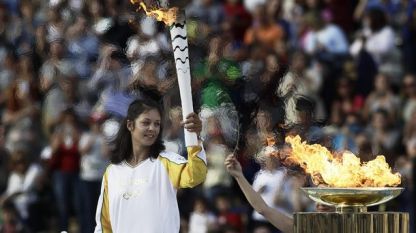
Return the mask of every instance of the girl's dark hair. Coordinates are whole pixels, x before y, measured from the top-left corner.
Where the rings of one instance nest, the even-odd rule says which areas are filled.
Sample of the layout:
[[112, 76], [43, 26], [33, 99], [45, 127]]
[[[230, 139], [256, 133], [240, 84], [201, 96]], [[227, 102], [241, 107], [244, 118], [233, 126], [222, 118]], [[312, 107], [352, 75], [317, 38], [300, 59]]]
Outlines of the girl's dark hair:
[[[114, 141], [115, 146], [112, 154], [110, 159], [111, 163], [115, 164], [119, 164], [124, 160], [128, 160], [133, 155], [132, 146], [132, 140], [130, 131], [127, 128], [127, 120], [134, 122], [136, 118], [140, 116], [143, 113], [150, 110], [155, 109], [160, 113], [162, 119], [163, 119], [162, 112], [162, 105], [158, 102], [152, 99], [148, 98], [144, 98], [142, 99], [138, 99], [132, 102], [129, 106], [128, 110], [127, 115], [121, 124], [116, 138]], [[155, 159], [159, 156], [160, 152], [165, 149], [162, 138], [162, 132], [163, 126], [161, 123], [160, 127], [160, 131], [154, 144], [150, 147], [149, 156]]]

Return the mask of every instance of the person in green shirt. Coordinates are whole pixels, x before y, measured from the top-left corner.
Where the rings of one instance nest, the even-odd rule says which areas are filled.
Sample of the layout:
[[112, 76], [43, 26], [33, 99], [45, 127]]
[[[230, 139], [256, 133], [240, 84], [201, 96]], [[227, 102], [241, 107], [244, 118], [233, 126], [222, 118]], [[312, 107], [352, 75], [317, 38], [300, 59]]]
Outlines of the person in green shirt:
[[[200, 87], [201, 118], [205, 120], [210, 117], [214, 117], [220, 120], [221, 124], [221, 129], [226, 142], [231, 147], [236, 143], [238, 136], [237, 136], [239, 125], [239, 116], [232, 98], [233, 87], [236, 81], [242, 77], [239, 65], [238, 63], [224, 56], [224, 51], [228, 41], [216, 34], [210, 41], [209, 46], [209, 52], [207, 59], [196, 65], [193, 70], [194, 84]], [[201, 137], [206, 137], [206, 129], [204, 129]]]

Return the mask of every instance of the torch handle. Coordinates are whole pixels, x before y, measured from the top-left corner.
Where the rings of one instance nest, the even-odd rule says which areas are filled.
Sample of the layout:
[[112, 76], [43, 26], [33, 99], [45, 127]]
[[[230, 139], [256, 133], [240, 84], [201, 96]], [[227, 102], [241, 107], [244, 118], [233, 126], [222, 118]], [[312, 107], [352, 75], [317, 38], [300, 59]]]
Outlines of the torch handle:
[[[189, 63], [188, 46], [186, 27], [185, 19], [185, 15], [182, 10], [176, 22], [171, 26], [170, 30], [175, 61], [176, 68], [179, 87], [181, 100], [183, 117], [185, 118], [188, 115], [193, 112], [193, 106], [191, 84], [190, 67]], [[191, 133], [184, 129], [185, 141], [186, 146], [193, 146], [198, 145], [198, 141], [196, 133]]]

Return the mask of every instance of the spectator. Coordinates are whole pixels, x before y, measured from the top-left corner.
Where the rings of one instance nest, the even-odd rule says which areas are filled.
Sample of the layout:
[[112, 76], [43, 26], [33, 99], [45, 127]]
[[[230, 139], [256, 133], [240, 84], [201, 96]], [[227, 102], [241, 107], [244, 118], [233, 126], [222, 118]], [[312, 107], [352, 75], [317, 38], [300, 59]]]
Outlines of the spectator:
[[0, 64], [2, 69], [0, 72], [0, 92], [1, 90], [0, 97], [0, 103], [2, 103], [6, 102], [7, 98], [7, 93], [9, 92], [11, 84], [15, 78], [16, 74], [16, 58], [15, 54], [11, 51], [6, 50], [4, 56], [2, 64]]
[[177, 154], [186, 155], [184, 137], [184, 133], [183, 128], [182, 128], [180, 123], [182, 120], [182, 108], [180, 107], [175, 107], [170, 110], [169, 115], [169, 124], [166, 128], [165, 134], [164, 137], [164, 143], [167, 149], [168, 150], [177, 153]]
[[76, 18], [76, 20], [73, 25], [70, 26], [66, 32], [66, 36], [69, 42], [68, 45], [68, 53], [75, 70], [76, 75], [81, 78], [86, 78], [90, 76], [92, 72], [92, 67], [93, 61], [97, 60], [99, 50], [98, 43], [99, 43], [98, 39], [91, 31], [86, 17], [81, 15]]
[[[79, 142], [80, 135], [77, 117], [72, 109], [68, 109], [61, 113], [61, 121], [56, 126], [51, 141], [52, 156], [49, 162], [50, 169], [52, 173], [52, 185], [59, 215], [59, 231], [68, 231], [69, 218], [71, 217], [71, 209], [75, 210], [76, 217], [80, 218], [80, 207], [79, 176], [80, 161]], [[77, 222], [81, 222], [79, 218]]]
[[324, 21], [321, 16], [315, 13], [310, 13], [310, 15], [305, 16], [311, 31], [308, 32], [304, 39], [304, 48], [307, 53], [315, 56], [318, 60], [322, 59], [326, 62], [330, 62], [331, 59], [336, 57], [341, 58], [348, 53], [348, 42], [346, 38], [342, 29], [335, 25]]
[[15, 233], [25, 233], [30, 232], [25, 226], [23, 222], [20, 219], [19, 213], [18, 212], [16, 208], [13, 204], [12, 202], [7, 202], [2, 204], [1, 213], [3, 221], [0, 225], [0, 232], [11, 233], [11, 232]]
[[10, 160], [12, 169], [8, 181], [7, 188], [5, 192], [2, 197], [2, 202], [6, 202], [11, 201], [16, 208], [18, 213], [21, 218], [26, 224], [34, 222], [29, 218], [33, 218], [35, 213], [30, 211], [32, 205], [36, 202], [38, 198], [37, 191], [40, 185], [40, 179], [42, 171], [39, 165], [30, 162], [29, 156], [26, 152], [22, 151], [15, 151], [11, 156]]
[[209, 211], [207, 203], [203, 198], [199, 198], [194, 201], [194, 209], [190, 216], [189, 225], [189, 233], [206, 233], [210, 232], [216, 228], [216, 218], [214, 214]]
[[73, 84], [71, 80], [73, 73], [72, 74], [73, 68], [71, 62], [65, 58], [65, 50], [63, 38], [59, 35], [55, 35], [56, 37], [52, 39], [49, 43], [50, 50], [48, 58], [43, 64], [40, 71], [40, 89], [46, 96], [42, 110], [44, 125], [44, 131], [46, 135], [49, 135], [52, 126], [57, 123], [60, 113], [72, 103], [74, 97], [69, 89]]
[[356, 95], [354, 92], [355, 89], [352, 81], [346, 78], [342, 78], [338, 80], [337, 86], [336, 95], [333, 102], [332, 102], [331, 112], [331, 118], [330, 123], [337, 125], [342, 125], [345, 121], [347, 114], [359, 114], [364, 105], [364, 98], [359, 95]]
[[387, 163], [393, 168], [395, 159], [397, 159], [397, 147], [399, 146], [400, 138], [400, 132], [395, 127], [391, 121], [388, 111], [382, 109], [378, 109], [372, 113], [371, 120], [371, 125], [368, 129], [372, 143], [372, 150], [375, 155], [385, 155]]
[[192, 0], [192, 2], [187, 6], [186, 11], [188, 16], [194, 18], [198, 18], [199, 23], [201, 27], [204, 27], [201, 31], [208, 35], [212, 33], [217, 33], [220, 31], [221, 23], [224, 19], [224, 10], [220, 4], [213, 0]]
[[[221, 193], [227, 192], [231, 187], [231, 177], [227, 173], [223, 166], [223, 162], [226, 156], [229, 152], [229, 148], [225, 144], [224, 140], [221, 134], [215, 135], [211, 134], [210, 138], [205, 140], [205, 144], [208, 166], [208, 170], [206, 179], [203, 185], [205, 195], [211, 203], [217, 195]], [[212, 117], [207, 120], [210, 122], [216, 119]], [[218, 125], [213, 126], [218, 128]]]
[[412, 113], [410, 118], [408, 122], [404, 125], [403, 136], [403, 141], [405, 144], [412, 138], [416, 136], [416, 111], [415, 109]]
[[223, 24], [224, 30], [227, 30], [226, 27], [230, 27], [231, 32], [232, 30], [233, 39], [240, 45], [243, 41], [245, 32], [251, 23], [251, 16], [241, 2], [237, 0], [226, 0], [223, 5], [225, 18]]
[[219, 194], [215, 199], [215, 205], [217, 213], [218, 219], [218, 223], [219, 227], [221, 227], [230, 226], [234, 228], [239, 232], [243, 232], [243, 219], [240, 213], [237, 212], [232, 209], [232, 205], [230, 197], [226, 196], [227, 195]]
[[380, 73], [376, 76], [374, 83], [374, 89], [367, 98], [365, 104], [363, 111], [364, 119], [368, 119], [371, 114], [377, 110], [381, 108], [388, 112], [388, 117], [390, 121], [397, 118], [399, 115], [400, 99], [393, 93], [389, 78], [386, 74]]
[[275, 48], [279, 43], [283, 43], [285, 35], [283, 30], [281, 26], [275, 23], [267, 14], [266, 9], [266, 5], [257, 5], [253, 17], [253, 21], [252, 25], [246, 32], [244, 39], [244, 43], [247, 45], [251, 45], [256, 44], [271, 49]]
[[353, 56], [357, 56], [362, 49], [366, 50], [372, 57], [378, 65], [379, 68], [390, 75], [392, 79], [391, 81], [397, 85], [400, 80], [400, 72], [401, 68], [400, 63], [401, 52], [396, 48], [395, 41], [395, 34], [393, 30], [389, 25], [384, 11], [378, 8], [371, 8], [368, 12], [363, 22], [365, 22], [358, 38], [353, 43], [350, 48], [350, 52]]
[[416, 111], [416, 76], [411, 74], [408, 74], [404, 77], [402, 86], [403, 90], [403, 94], [405, 95], [404, 103], [403, 101], [402, 116], [404, 122], [408, 122], [412, 119], [411, 117], [412, 113]]
[[227, 145], [234, 145], [236, 140], [238, 116], [235, 110], [235, 106], [232, 100], [231, 92], [231, 88], [241, 77], [241, 72], [238, 64], [234, 61], [224, 56], [223, 52], [227, 44], [227, 38], [223, 38], [216, 34], [210, 41], [210, 53], [205, 61], [196, 67], [194, 75], [198, 84], [201, 85], [201, 117], [204, 123], [210, 116], [220, 117], [218, 118], [224, 119], [220, 121], [221, 129], [224, 134], [224, 138]]
[[[262, 155], [262, 159], [263, 167], [255, 176], [253, 183], [253, 189], [260, 195], [267, 205], [273, 208], [279, 208], [289, 213], [293, 210], [286, 209], [283, 205], [288, 206], [281, 202], [279, 206], [275, 203], [275, 199], [283, 190], [284, 181], [286, 178], [286, 173], [284, 169], [280, 167], [279, 162], [273, 158]], [[253, 219], [256, 223], [254, 224], [258, 225], [260, 224], [262, 225], [266, 224], [267, 226], [268, 221], [260, 214], [256, 210], [253, 213]]]
[[81, 157], [80, 162], [80, 193], [81, 211], [82, 215], [80, 224], [81, 232], [93, 232], [95, 227], [94, 221], [95, 219], [95, 211], [100, 192], [102, 177], [109, 162], [109, 150], [104, 138], [101, 127], [104, 120], [104, 116], [97, 113], [91, 115], [89, 125], [90, 129], [82, 134], [79, 140], [79, 144], [78, 146]]
[[39, 94], [31, 56], [28, 54], [20, 57], [18, 65], [18, 72], [16, 77], [10, 85], [7, 91], [7, 106], [2, 117], [2, 121], [7, 128], [10, 137], [6, 138], [6, 147], [11, 151], [18, 149], [32, 150], [30, 148], [38, 149], [40, 141], [37, 136], [40, 132], [40, 128], [38, 124], [34, 123], [39, 120], [40, 107], [39, 98]]

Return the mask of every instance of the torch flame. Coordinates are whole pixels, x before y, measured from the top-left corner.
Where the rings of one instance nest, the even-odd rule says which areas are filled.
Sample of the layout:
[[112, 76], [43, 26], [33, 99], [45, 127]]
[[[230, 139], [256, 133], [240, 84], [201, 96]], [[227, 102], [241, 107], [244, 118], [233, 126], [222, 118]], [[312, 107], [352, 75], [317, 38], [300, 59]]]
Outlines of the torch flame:
[[[301, 141], [300, 136], [288, 136], [284, 140], [291, 145], [291, 150], [284, 161], [284, 164], [288, 164], [297, 165], [304, 169], [306, 173], [310, 174], [315, 184], [322, 184], [333, 187], [375, 187], [396, 186], [401, 183], [401, 177], [399, 173], [392, 173], [390, 168], [386, 161], [384, 156], [378, 156], [373, 160], [366, 163], [361, 163], [360, 159], [352, 153], [347, 151], [340, 156], [335, 156], [326, 148], [318, 144], [309, 145]], [[272, 156], [277, 154], [270, 153]]]
[[138, 4], [139, 4], [141, 8], [145, 11], [146, 15], [149, 16], [153, 17], [158, 21], [163, 21], [166, 25], [170, 26], [175, 23], [179, 9], [176, 7], [171, 8], [167, 9], [162, 8], [158, 9], [151, 10], [147, 10], [145, 3], [140, 0], [130, 0], [130, 1], [133, 5]]

